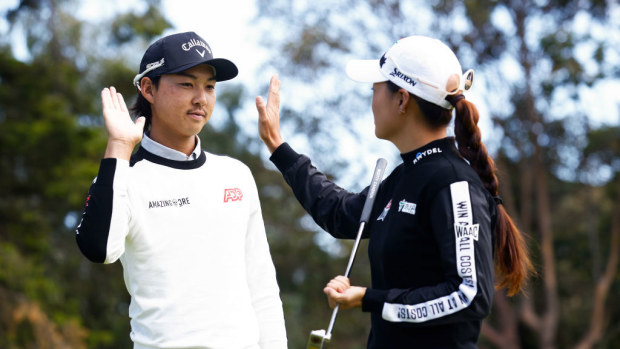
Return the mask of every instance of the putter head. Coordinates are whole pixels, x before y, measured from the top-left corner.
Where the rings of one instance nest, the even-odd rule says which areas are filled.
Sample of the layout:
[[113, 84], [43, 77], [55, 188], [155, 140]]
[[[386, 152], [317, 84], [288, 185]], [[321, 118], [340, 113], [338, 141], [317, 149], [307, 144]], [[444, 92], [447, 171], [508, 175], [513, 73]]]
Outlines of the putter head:
[[327, 335], [325, 330], [321, 329], [322, 330], [315, 330], [311, 331], [306, 349], [321, 349], [324, 342], [329, 342], [331, 338], [331, 334]]

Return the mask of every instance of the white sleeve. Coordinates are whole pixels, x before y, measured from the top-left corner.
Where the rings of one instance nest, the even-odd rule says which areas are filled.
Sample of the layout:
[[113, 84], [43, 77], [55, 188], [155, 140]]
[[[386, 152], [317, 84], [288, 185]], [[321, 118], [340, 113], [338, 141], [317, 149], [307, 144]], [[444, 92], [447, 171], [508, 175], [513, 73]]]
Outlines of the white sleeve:
[[260, 206], [256, 185], [250, 173], [251, 183], [250, 188], [251, 210], [246, 238], [246, 256], [247, 278], [253, 306], [258, 319], [260, 334], [260, 347], [264, 349], [274, 349], [287, 348], [287, 342], [282, 303], [279, 294], [279, 289], [276, 278], [275, 268], [270, 253]]
[[130, 216], [128, 192], [129, 162], [125, 160], [110, 158], [101, 161], [98, 175], [91, 186], [85, 205], [82, 219], [76, 230], [76, 240], [83, 254], [93, 262], [102, 263], [114, 263], [125, 251], [125, 239], [128, 233]]
[[125, 250], [125, 241], [129, 231], [130, 209], [128, 194], [129, 161], [117, 159], [117, 169], [114, 180], [113, 187], [113, 208], [110, 223], [110, 227], [107, 246], [107, 255], [105, 263], [112, 263], [119, 259]]

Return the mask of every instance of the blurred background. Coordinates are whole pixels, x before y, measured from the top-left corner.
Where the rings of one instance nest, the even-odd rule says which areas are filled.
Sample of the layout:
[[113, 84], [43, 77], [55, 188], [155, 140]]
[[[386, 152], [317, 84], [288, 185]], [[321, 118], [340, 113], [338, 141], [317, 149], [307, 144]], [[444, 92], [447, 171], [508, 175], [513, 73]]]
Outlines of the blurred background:
[[[231, 59], [240, 67], [240, 77], [218, 85], [218, 105], [210, 122], [201, 134], [204, 149], [238, 158], [251, 167], [259, 188], [263, 213], [283, 301], [290, 348], [304, 348], [311, 330], [326, 328], [331, 314], [321, 289], [332, 276], [344, 273], [352, 243], [337, 241], [317, 227], [303, 211], [271, 162], [257, 135], [254, 96], [266, 94], [270, 75], [278, 73], [282, 82], [282, 126], [285, 139], [346, 188], [356, 192], [369, 184], [376, 158], [387, 157], [392, 169], [400, 162], [396, 147], [375, 138], [370, 107], [371, 86], [348, 81], [343, 69], [348, 59], [376, 59], [400, 37], [417, 34], [439, 37], [455, 51], [465, 69], [476, 69], [474, 88], [466, 97], [478, 106], [483, 137], [500, 170], [501, 194], [508, 211], [527, 235], [538, 274], [528, 285], [526, 295], [508, 298], [498, 290], [492, 314], [484, 323], [479, 348], [620, 348], [620, 76], [620, 7], [617, 0], [398, 1], [394, 0], [261, 0], [229, 1], [117, 0], [99, 1], [57, 0], [0, 0], [0, 348], [130, 348], [128, 301], [120, 264], [94, 265], [81, 256], [73, 237], [89, 185], [96, 175], [106, 142], [99, 97], [102, 87], [115, 85], [130, 105], [137, 94], [131, 83], [147, 45], [164, 34], [194, 30], [209, 42], [216, 56]], [[369, 315], [357, 310], [340, 312], [333, 334], [332, 348], [364, 348], [369, 329]], [[351, 277], [353, 285], [370, 285], [366, 244], [362, 244]]]

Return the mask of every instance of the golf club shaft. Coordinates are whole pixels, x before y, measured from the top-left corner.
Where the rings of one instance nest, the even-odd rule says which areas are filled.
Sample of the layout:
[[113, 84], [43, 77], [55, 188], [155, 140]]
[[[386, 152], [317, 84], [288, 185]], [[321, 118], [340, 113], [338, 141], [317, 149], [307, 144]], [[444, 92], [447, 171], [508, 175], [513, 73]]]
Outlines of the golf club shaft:
[[[371, 213], [378, 188], [383, 176], [387, 163], [386, 159], [380, 158], [377, 161], [373, 176], [362, 211], [360, 219], [360, 224], [355, 241], [345, 273], [345, 277], [349, 277], [356, 254], [358, 248], [360, 243], [364, 228], [369, 219]], [[336, 304], [333, 310], [329, 325], [327, 330], [324, 334], [318, 331], [312, 331], [308, 346], [314, 348], [312, 341], [317, 339], [316, 337], [321, 336], [320, 348], [322, 349], [325, 340], [330, 341], [331, 337], [331, 333], [336, 319], [339, 308], [339, 304]]]
[[[351, 252], [347, 267], [344, 276], [349, 278], [353, 264], [361, 239], [365, 226], [369, 219], [379, 185], [382, 179], [387, 163], [386, 159], [380, 158], [377, 162], [373, 176], [365, 202], [360, 219], [360, 224], [352, 251]], [[331, 334], [337, 315], [339, 308], [339, 304], [336, 304], [333, 310], [329, 325], [326, 332], [326, 337], [330, 338]], [[322, 341], [321, 347], [322, 349], [323, 342]]]
[[346, 270], [344, 276], [348, 278], [349, 278], [352, 267], [356, 254], [358, 248], [361, 240], [362, 235], [366, 222], [361, 222], [359, 228], [353, 248], [350, 256]]
[[[362, 221], [360, 225], [354, 245], [349, 260], [346, 271], [344, 276], [348, 278], [349, 277], [356, 254], [366, 222]], [[326, 337], [330, 337], [337, 315], [339, 307], [337, 303], [333, 310], [329, 325], [326, 333]]]

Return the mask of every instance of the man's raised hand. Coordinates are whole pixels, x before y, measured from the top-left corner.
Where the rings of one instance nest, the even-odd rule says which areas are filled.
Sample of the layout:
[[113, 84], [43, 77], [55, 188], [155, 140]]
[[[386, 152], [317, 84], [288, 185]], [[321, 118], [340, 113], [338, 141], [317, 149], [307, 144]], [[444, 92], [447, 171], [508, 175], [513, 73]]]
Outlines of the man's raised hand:
[[106, 129], [108, 133], [108, 142], [104, 158], [117, 158], [129, 160], [135, 145], [141, 141], [145, 122], [145, 118], [141, 116], [134, 123], [131, 118], [124, 100], [121, 94], [116, 92], [114, 87], [102, 89], [101, 95], [103, 114]]

